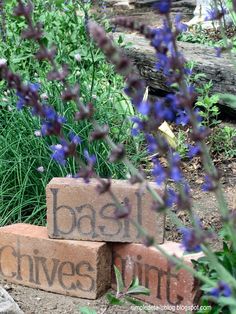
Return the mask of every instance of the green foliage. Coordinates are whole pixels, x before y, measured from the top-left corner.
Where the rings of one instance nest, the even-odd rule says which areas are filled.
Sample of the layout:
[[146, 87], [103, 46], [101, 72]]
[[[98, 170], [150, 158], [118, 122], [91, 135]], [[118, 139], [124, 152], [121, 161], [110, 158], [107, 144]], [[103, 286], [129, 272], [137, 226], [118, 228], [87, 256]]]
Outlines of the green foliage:
[[192, 31], [187, 31], [180, 34], [177, 39], [179, 41], [192, 43], [203, 44], [210, 46], [214, 46], [215, 43], [214, 40], [209, 39], [209, 38], [203, 29], [201, 25], [196, 25]]
[[[126, 288], [123, 281], [122, 276], [118, 268], [114, 265], [114, 270], [116, 281], [117, 290], [115, 294], [111, 292], [107, 292], [106, 296], [108, 303], [106, 310], [111, 306], [117, 305], [121, 306], [127, 303], [132, 304], [136, 306], [143, 306], [143, 302], [133, 298], [132, 296], [135, 295], [149, 295], [150, 293], [149, 289], [143, 286], [139, 285], [139, 281], [138, 278], [134, 278], [131, 282], [128, 288]], [[93, 310], [88, 307], [80, 307], [79, 310], [81, 314], [96, 314], [96, 311]]]
[[[56, 2], [37, 0], [34, 4], [34, 20], [43, 22], [45, 34], [43, 41], [49, 48], [54, 42], [58, 48], [56, 62], [60, 65], [67, 62], [71, 71], [68, 81], [72, 85], [78, 82], [80, 86], [80, 94], [84, 104], [92, 101], [96, 109], [95, 118], [101, 125], [109, 123], [111, 137], [116, 142], [122, 142], [126, 144], [133, 163], [137, 164], [142, 154], [138, 149], [139, 139], [133, 139], [127, 131], [130, 127], [130, 122], [126, 117], [132, 115], [133, 109], [129, 101], [122, 91], [124, 84], [123, 79], [114, 73], [112, 66], [106, 63], [103, 54], [95, 47], [86, 34], [83, 10], [79, 7], [75, 10], [71, 0], [66, 5], [61, 1]], [[4, 83], [0, 81], [0, 121], [1, 125], [0, 134], [0, 175], [1, 179], [0, 188], [0, 225], [23, 221], [38, 224], [45, 224], [45, 187], [52, 177], [64, 176], [69, 173], [75, 173], [76, 167], [74, 160], [69, 160], [65, 169], [61, 167], [51, 160], [49, 146], [57, 143], [56, 138], [43, 138], [34, 136], [34, 131], [40, 129], [39, 119], [31, 116], [28, 108], [18, 112], [15, 106], [17, 99], [13, 92], [5, 93], [6, 87]], [[55, 107], [56, 111], [67, 118], [66, 131], [72, 130], [82, 138], [82, 144], [78, 151], [82, 155], [84, 149], [88, 147], [89, 153], [96, 155], [98, 161], [96, 170], [101, 177], [126, 178], [127, 168], [121, 163], [114, 164], [108, 163], [109, 147], [102, 142], [90, 143], [88, 139], [93, 126], [88, 122], [74, 122], [74, 113], [78, 110], [74, 103], [64, 104], [60, 97], [63, 88], [60, 83], [47, 81], [47, 72], [51, 70], [47, 62], [39, 62], [33, 57], [38, 48], [37, 44], [31, 41], [20, 39], [20, 33], [26, 26], [23, 18], [15, 18], [12, 13], [12, 9], [17, 0], [12, 0], [5, 3], [6, 21], [6, 42], [0, 42], [0, 58], [5, 58], [13, 71], [19, 73], [26, 82], [40, 83], [40, 94], [48, 94], [47, 103]], [[79, 53], [82, 61], [77, 62], [74, 56]], [[39, 173], [36, 169], [42, 165], [45, 172]]]
[[98, 313], [94, 310], [88, 307], [81, 307], [79, 308], [80, 314], [96, 314]]
[[221, 122], [218, 118], [220, 112], [217, 104], [219, 103], [219, 99], [218, 95], [212, 94], [214, 95], [210, 95], [211, 90], [213, 85], [211, 81], [209, 83], [205, 83], [202, 87], [197, 89], [199, 96], [196, 103], [196, 107], [200, 109], [200, 115], [203, 119], [202, 124], [208, 127], [213, 127], [219, 124]]
[[110, 293], [109, 292], [106, 296], [108, 301], [110, 305], [122, 305], [126, 302], [139, 306], [142, 306], [143, 304], [142, 302], [131, 297], [133, 295], [149, 295], [150, 293], [149, 289], [143, 286], [139, 285], [139, 280], [138, 278], [134, 278], [131, 282], [128, 288], [125, 288], [125, 286], [120, 272], [118, 268], [114, 265], [114, 269], [116, 280], [117, 290], [116, 294]]
[[229, 13], [233, 22], [233, 23], [236, 27], [236, 14], [233, 8], [233, 0], [224, 0], [225, 3], [229, 11]]
[[[231, 313], [235, 313], [236, 305], [236, 300], [232, 297], [221, 297], [217, 299], [209, 295], [209, 291], [213, 288], [205, 283], [201, 288], [204, 293], [201, 299], [200, 305], [204, 306], [211, 305], [211, 310], [203, 312], [209, 314]], [[220, 264], [236, 279], [236, 254], [233, 249], [227, 242], [223, 242], [223, 249], [220, 251], [215, 253]], [[195, 266], [199, 272], [211, 279], [217, 284], [219, 277], [217, 272], [213, 264], [209, 263], [209, 261], [206, 257], [202, 257], [196, 261], [191, 261]], [[202, 314], [202, 311], [199, 310], [197, 313]]]
[[222, 155], [223, 156], [227, 158], [231, 158], [236, 157], [236, 128], [228, 126], [223, 126], [225, 127], [218, 127], [213, 130], [213, 132], [210, 137], [210, 150], [212, 154]]
[[188, 145], [186, 144], [187, 136], [186, 131], [185, 133], [182, 129], [178, 130], [177, 139], [177, 147], [176, 149], [179, 154], [181, 157], [181, 159], [187, 158], [186, 157], [188, 150]]

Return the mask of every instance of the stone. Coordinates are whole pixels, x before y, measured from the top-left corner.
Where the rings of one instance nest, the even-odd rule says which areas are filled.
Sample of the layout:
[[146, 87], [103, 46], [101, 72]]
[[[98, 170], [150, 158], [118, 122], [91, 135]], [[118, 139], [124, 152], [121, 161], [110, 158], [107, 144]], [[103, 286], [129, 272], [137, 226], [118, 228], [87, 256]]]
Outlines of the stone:
[[5, 314], [25, 314], [21, 310], [18, 305], [8, 293], [7, 291], [0, 286], [0, 313]]
[[[89, 183], [84, 183], [83, 179], [67, 178], [53, 178], [47, 186], [46, 190], [47, 200], [47, 221], [48, 233], [50, 238], [114, 242], [133, 242], [142, 243], [143, 239], [141, 235], [133, 224], [128, 218], [118, 219], [114, 216], [117, 208], [109, 193], [98, 194], [96, 187], [99, 182], [95, 179], [91, 179]], [[127, 180], [112, 180], [112, 190], [120, 202], [124, 203], [128, 202], [131, 206], [130, 218], [136, 221], [152, 234], [158, 243], [162, 243], [164, 238], [164, 228], [165, 216], [160, 213], [156, 213], [151, 209], [152, 203], [152, 196], [146, 191], [142, 194], [138, 193], [140, 186], [132, 185]], [[160, 194], [161, 191], [153, 181], [150, 185]]]
[[15, 224], [0, 228], [0, 277], [10, 282], [48, 291], [82, 298], [95, 299], [104, 293], [110, 287], [111, 259], [111, 250], [105, 243], [56, 240], [52, 240], [48, 238], [46, 227], [35, 226], [27, 224]]
[[[192, 312], [194, 308], [191, 308], [198, 299], [199, 295], [197, 282], [190, 273], [182, 269], [178, 271], [174, 271], [174, 267], [155, 247], [147, 247], [141, 244], [115, 244], [113, 247], [113, 263], [120, 271], [126, 287], [127, 288], [133, 278], [138, 277], [139, 279], [139, 283], [149, 289], [150, 289], [150, 295], [148, 296], [139, 295], [138, 298], [161, 308], [163, 312], [168, 311], [183, 313]], [[183, 251], [180, 247], [179, 243], [168, 241], [161, 245], [161, 248], [165, 250], [172, 255], [174, 254], [179, 257], [183, 257], [184, 261], [190, 265], [191, 265], [191, 259], [198, 259], [202, 254], [200, 253], [183, 256]], [[114, 274], [112, 275], [112, 287], [116, 289], [116, 284]]]
[[114, 7], [115, 9], [119, 9], [123, 10], [130, 9], [131, 7], [128, 1], [121, 1], [116, 3], [115, 2]]
[[[186, 23], [189, 27], [200, 24], [204, 28], [210, 28], [219, 27], [219, 23], [216, 21], [214, 21], [214, 23], [211, 21], [207, 21], [205, 20], [209, 18], [209, 12], [216, 7], [215, 6], [214, 0], [196, 0], [196, 7], [194, 11], [194, 16], [190, 21]], [[225, 16], [225, 20], [228, 25], [232, 22], [230, 17], [227, 13]], [[221, 8], [218, 9], [221, 10]]]

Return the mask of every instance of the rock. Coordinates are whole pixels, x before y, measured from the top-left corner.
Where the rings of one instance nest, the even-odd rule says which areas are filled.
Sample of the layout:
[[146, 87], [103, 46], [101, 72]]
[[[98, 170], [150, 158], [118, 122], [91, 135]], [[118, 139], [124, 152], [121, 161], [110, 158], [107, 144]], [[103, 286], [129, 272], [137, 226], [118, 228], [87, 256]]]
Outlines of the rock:
[[[212, 93], [225, 93], [236, 94], [236, 70], [227, 53], [223, 53], [219, 59], [216, 56], [215, 48], [193, 43], [178, 42], [179, 49], [184, 55], [187, 61], [194, 62], [193, 72], [192, 77], [197, 74], [201, 73], [205, 74], [205, 77], [200, 77], [195, 83], [197, 87], [201, 87], [206, 83], [212, 80], [213, 85], [212, 89]], [[134, 62], [137, 66], [141, 75], [146, 81], [147, 84], [155, 94], [171, 91], [170, 87], [166, 84], [166, 80], [162, 72], [155, 69], [155, 65], [156, 61], [154, 49], [149, 44], [148, 40], [137, 34], [123, 34], [124, 43], [132, 43], [132, 46], [126, 48], [126, 53]], [[120, 34], [116, 33], [113, 37], [119, 38]]]
[[[194, 11], [194, 16], [187, 24], [189, 27], [200, 24], [202, 27], [208, 29], [218, 27], [220, 26], [219, 22], [214, 21], [214, 23], [211, 21], [205, 21], [210, 18], [209, 17], [211, 11], [215, 8], [215, 4], [213, 0], [197, 0], [196, 3], [196, 7]], [[232, 21], [228, 13], [224, 17], [224, 19], [227, 25], [233, 24], [232, 23]], [[219, 10], [221, 11], [221, 9], [219, 6]], [[225, 6], [224, 9], [226, 9]]]
[[125, 9], [123, 10], [129, 9], [127, 10], [131, 9], [131, 7], [129, 3], [129, 1], [121, 1], [119, 2], [118, 2], [114, 4], [114, 8], [119, 9]]
[[24, 314], [23, 311], [21, 311], [19, 307], [15, 302], [12, 297], [8, 294], [6, 290], [1, 287], [0, 288], [0, 313], [5, 314]]

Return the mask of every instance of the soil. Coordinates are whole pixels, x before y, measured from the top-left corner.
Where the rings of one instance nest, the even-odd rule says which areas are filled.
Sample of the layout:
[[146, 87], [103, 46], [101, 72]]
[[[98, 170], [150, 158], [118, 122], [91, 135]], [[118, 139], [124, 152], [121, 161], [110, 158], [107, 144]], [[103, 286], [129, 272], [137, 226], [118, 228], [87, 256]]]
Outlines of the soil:
[[[0, 284], [4, 287], [17, 303], [22, 311], [26, 314], [79, 314], [80, 312], [79, 308], [85, 306], [90, 308], [96, 310], [97, 314], [102, 314], [107, 307], [106, 297], [104, 296], [96, 300], [89, 300], [66, 296], [48, 292], [43, 291], [9, 283], [6, 283], [6, 281], [0, 279]], [[106, 311], [106, 314], [126, 314], [147, 313], [142, 311], [133, 310], [131, 305], [124, 306], [113, 306]], [[151, 310], [151, 313], [156, 314], [163, 314], [163, 312]], [[166, 314], [171, 313], [166, 311], [165, 312]]]

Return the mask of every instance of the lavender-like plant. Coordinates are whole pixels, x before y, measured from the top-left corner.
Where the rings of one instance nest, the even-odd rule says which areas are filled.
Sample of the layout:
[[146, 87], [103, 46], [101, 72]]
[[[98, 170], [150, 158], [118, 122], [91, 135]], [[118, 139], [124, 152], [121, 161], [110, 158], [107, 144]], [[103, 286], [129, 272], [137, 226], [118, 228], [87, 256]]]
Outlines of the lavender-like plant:
[[[80, 121], [87, 119], [91, 121], [94, 129], [90, 136], [91, 141], [104, 140], [111, 146], [110, 162], [122, 161], [128, 167], [131, 175], [130, 184], [138, 183], [153, 196], [153, 210], [169, 214], [178, 227], [183, 236], [182, 245], [185, 249], [186, 253], [203, 251], [209, 264], [213, 266], [217, 274], [218, 282], [189, 266], [183, 263], [181, 259], [170, 255], [154, 242], [153, 238], [136, 221], [132, 221], [136, 226], [143, 236], [145, 245], [153, 245], [176, 265], [186, 269], [207, 286], [210, 299], [223, 306], [229, 302], [232, 313], [236, 310], [236, 275], [225, 267], [211, 249], [207, 242], [212, 233], [205, 230], [193, 211], [191, 201], [190, 189], [181, 170], [181, 158], [162, 135], [156, 132], [159, 126], [165, 121], [177, 124], [189, 124], [192, 130], [191, 135], [194, 145], [189, 147], [188, 155], [190, 159], [200, 155], [206, 174], [206, 178], [203, 187], [204, 191], [213, 191], [218, 201], [222, 218], [224, 234], [229, 243], [232, 253], [236, 254], [236, 245], [235, 224], [228, 207], [219, 181], [220, 177], [210, 157], [205, 141], [210, 131], [201, 125], [198, 112], [192, 108], [196, 97], [194, 87], [187, 83], [187, 77], [189, 73], [184, 56], [179, 52], [176, 38], [185, 28], [178, 15], [173, 22], [170, 17], [171, 0], [160, 0], [153, 6], [163, 18], [163, 27], [156, 29], [129, 19], [120, 17], [113, 20], [112, 24], [125, 27], [138, 32], [144, 36], [155, 50], [157, 58], [156, 68], [164, 73], [169, 84], [178, 86], [177, 92], [168, 94], [163, 98], [153, 102], [143, 100], [144, 93], [146, 88], [145, 83], [139, 76], [138, 71], [129, 59], [116, 46], [101, 26], [90, 20], [88, 13], [82, 3], [85, 13], [87, 28], [90, 35], [104, 53], [108, 61], [114, 65], [116, 72], [123, 76], [126, 84], [125, 91], [139, 115], [132, 119], [134, 124], [132, 131], [134, 136], [140, 133], [144, 135], [147, 145], [147, 153], [154, 156], [152, 173], [157, 185], [164, 185], [164, 193], [162, 197], [151, 188], [142, 171], [137, 170], [126, 156], [124, 144], [115, 144], [109, 136], [109, 127], [105, 125], [99, 125], [94, 117], [94, 108], [92, 103], [83, 104], [79, 95], [79, 85], [70, 86], [67, 81], [69, 69], [65, 63], [59, 68], [55, 61], [56, 47], [47, 48], [43, 43], [43, 26], [39, 23], [34, 23], [32, 18], [33, 6], [31, 2], [24, 4], [23, 0], [18, 0], [18, 4], [14, 11], [16, 16], [23, 16], [27, 24], [27, 28], [22, 32], [22, 38], [35, 41], [39, 47], [36, 57], [39, 61], [46, 60], [51, 64], [51, 70], [48, 74], [48, 80], [59, 82], [65, 87], [61, 97], [64, 102], [74, 101], [79, 109], [75, 114], [75, 120]], [[97, 189], [99, 193], [109, 193], [117, 205], [116, 218], [128, 217], [131, 209], [129, 204], [121, 205], [112, 190], [111, 180], [101, 178], [94, 172], [95, 157], [89, 155], [87, 151], [84, 152], [85, 162], [80, 159], [76, 148], [80, 143], [80, 139], [76, 134], [66, 133], [64, 128], [65, 118], [59, 115], [52, 106], [41, 104], [37, 84], [25, 84], [19, 76], [11, 71], [4, 60], [0, 60], [0, 79], [5, 80], [9, 89], [15, 89], [18, 97], [17, 108], [20, 110], [27, 106], [31, 108], [32, 114], [37, 115], [41, 121], [41, 136], [57, 136], [59, 140], [58, 144], [51, 147], [52, 157], [62, 165], [66, 165], [66, 160], [70, 155], [75, 158], [79, 167], [75, 177], [82, 177], [87, 183], [91, 177], [96, 177], [99, 184]], [[177, 211], [184, 210], [188, 212], [192, 222], [192, 228], [185, 227], [175, 213], [171, 209], [174, 205]], [[160, 161], [160, 157], [165, 157], [168, 162], [168, 167], [164, 168]], [[176, 189], [169, 188], [167, 184], [169, 180], [175, 183]], [[220, 18], [216, 13], [213, 18]]]

